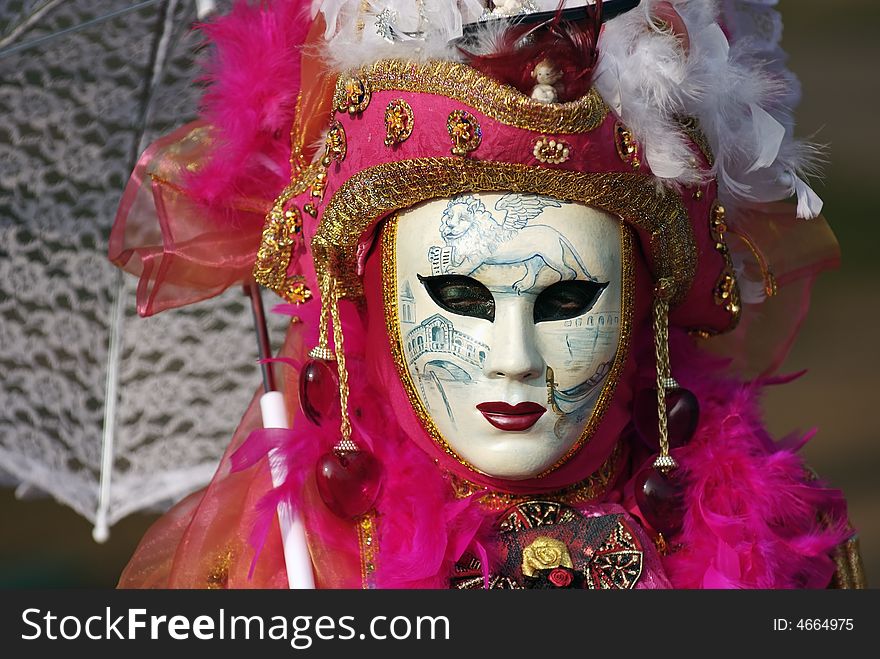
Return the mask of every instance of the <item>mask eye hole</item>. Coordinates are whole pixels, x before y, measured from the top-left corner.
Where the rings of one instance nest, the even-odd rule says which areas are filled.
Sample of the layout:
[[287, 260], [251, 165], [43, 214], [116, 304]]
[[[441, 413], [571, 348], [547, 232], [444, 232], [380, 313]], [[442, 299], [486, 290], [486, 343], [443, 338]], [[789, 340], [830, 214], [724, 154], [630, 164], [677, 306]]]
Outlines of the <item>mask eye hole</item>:
[[566, 320], [585, 314], [592, 309], [607, 286], [608, 282], [601, 283], [592, 281], [576, 280], [558, 282], [547, 287], [536, 298], [534, 308], [534, 322], [538, 323], [547, 321]]
[[495, 313], [495, 301], [491, 293], [485, 285], [475, 279], [466, 276], [456, 275], [423, 276], [417, 275], [418, 279], [424, 286], [429, 295], [435, 303], [445, 310], [457, 315], [473, 317], [494, 321]]

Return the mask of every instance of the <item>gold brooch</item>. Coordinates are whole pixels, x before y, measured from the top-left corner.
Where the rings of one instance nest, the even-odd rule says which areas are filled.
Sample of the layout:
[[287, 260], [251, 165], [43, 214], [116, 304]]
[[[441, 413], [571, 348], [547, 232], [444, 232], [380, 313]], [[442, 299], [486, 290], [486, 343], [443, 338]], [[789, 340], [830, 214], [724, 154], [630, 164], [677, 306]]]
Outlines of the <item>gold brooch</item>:
[[619, 121], [615, 126], [615, 143], [618, 154], [623, 162], [627, 163], [635, 170], [639, 169], [640, 165], [638, 144], [631, 132], [622, 124]]
[[543, 163], [558, 164], [566, 162], [570, 156], [570, 148], [568, 144], [561, 140], [549, 139], [546, 137], [541, 137], [536, 143], [533, 150], [533, 154], [537, 160]]
[[341, 112], [347, 112], [351, 115], [362, 112], [368, 107], [371, 97], [371, 95], [363, 81], [359, 77], [349, 76], [337, 86], [335, 102], [337, 109]]
[[464, 156], [478, 148], [482, 139], [482, 130], [476, 118], [466, 111], [460, 110], [455, 110], [449, 114], [447, 121], [447, 128], [453, 144], [451, 151], [452, 155]]
[[[311, 197], [315, 199], [323, 199], [327, 183], [327, 170], [333, 162], [341, 162], [345, 159], [347, 152], [347, 143], [344, 128], [338, 121], [334, 121], [328, 131], [325, 141], [325, 151], [320, 163], [320, 168], [311, 187]], [[316, 208], [314, 213], [307, 209], [308, 213], [314, 217], [317, 213]]]
[[410, 137], [413, 131], [414, 125], [414, 115], [411, 106], [405, 101], [401, 99], [397, 99], [390, 102], [386, 108], [385, 114], [386, 137], [384, 142], [386, 146], [392, 146], [400, 144]]

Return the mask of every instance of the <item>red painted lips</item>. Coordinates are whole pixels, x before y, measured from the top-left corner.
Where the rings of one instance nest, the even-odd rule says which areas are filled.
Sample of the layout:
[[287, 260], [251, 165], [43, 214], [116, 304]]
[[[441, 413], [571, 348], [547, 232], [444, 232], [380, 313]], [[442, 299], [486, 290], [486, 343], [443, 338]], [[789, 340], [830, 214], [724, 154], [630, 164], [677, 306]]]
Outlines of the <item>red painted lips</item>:
[[523, 431], [533, 426], [546, 411], [545, 407], [537, 403], [531, 402], [523, 402], [513, 405], [503, 402], [485, 402], [475, 406], [490, 424], [496, 428], [507, 431]]

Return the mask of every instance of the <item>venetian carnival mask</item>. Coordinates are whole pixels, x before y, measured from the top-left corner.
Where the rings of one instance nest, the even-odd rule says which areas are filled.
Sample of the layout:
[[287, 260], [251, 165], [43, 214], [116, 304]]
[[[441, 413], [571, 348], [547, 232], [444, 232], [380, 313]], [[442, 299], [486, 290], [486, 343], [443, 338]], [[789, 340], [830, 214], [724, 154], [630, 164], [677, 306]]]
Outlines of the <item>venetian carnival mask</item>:
[[432, 200], [400, 213], [389, 229], [395, 233], [396, 289], [390, 322], [396, 323], [405, 361], [401, 375], [420, 416], [435, 440], [469, 466], [491, 476], [515, 480], [537, 477], [561, 464], [587, 437], [601, 411], [597, 407], [619, 348], [622, 307], [622, 250], [624, 229], [614, 216], [587, 206], [532, 194], [505, 193], [467, 194]]

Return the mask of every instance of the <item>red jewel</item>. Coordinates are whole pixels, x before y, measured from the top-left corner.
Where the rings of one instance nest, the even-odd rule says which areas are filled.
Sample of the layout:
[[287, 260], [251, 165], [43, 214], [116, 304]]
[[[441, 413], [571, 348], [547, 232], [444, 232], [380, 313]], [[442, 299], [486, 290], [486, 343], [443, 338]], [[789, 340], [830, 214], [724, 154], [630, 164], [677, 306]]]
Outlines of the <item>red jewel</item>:
[[676, 482], [675, 471], [665, 475], [651, 467], [647, 467], [636, 476], [634, 485], [636, 502], [645, 520], [652, 528], [668, 537], [675, 535], [681, 529], [683, 510], [683, 495], [680, 484]]
[[331, 511], [341, 518], [350, 519], [363, 515], [372, 508], [378, 496], [382, 481], [382, 467], [370, 451], [358, 450], [341, 453], [332, 451], [323, 455], [316, 464], [316, 484], [321, 498]]
[[[680, 387], [666, 390], [666, 399], [668, 426], [668, 437], [670, 448], [675, 448], [685, 445], [693, 436], [699, 420], [699, 404], [696, 397], [691, 391]], [[653, 451], [659, 451], [659, 434], [658, 423], [657, 390], [653, 388], [639, 390], [635, 396], [633, 420], [638, 436]]]
[[555, 568], [550, 573], [548, 577], [551, 582], [554, 585], [558, 587], [566, 587], [572, 583], [572, 575], [567, 570], [560, 568]]
[[339, 417], [339, 389], [338, 378], [335, 363], [317, 359], [310, 359], [305, 365], [300, 373], [299, 388], [300, 406], [306, 417], [314, 424], [321, 425], [325, 420], [338, 421]]

